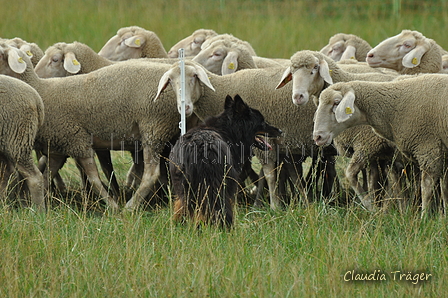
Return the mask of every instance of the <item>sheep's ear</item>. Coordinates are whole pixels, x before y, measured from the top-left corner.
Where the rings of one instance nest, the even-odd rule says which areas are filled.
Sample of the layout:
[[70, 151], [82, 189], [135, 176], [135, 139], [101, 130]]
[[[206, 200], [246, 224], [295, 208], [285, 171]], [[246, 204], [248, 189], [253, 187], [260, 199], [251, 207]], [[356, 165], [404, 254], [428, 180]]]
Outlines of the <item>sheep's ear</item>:
[[31, 47], [27, 44], [25, 44], [21, 46], [20, 49], [21, 50], [27, 54], [30, 59], [33, 57], [33, 53], [31, 51]]
[[72, 74], [76, 74], [80, 71], [81, 67], [81, 65], [77, 59], [76, 58], [75, 54], [73, 52], [69, 52], [65, 54], [64, 63], [64, 69], [68, 72]]
[[355, 110], [354, 106], [355, 96], [354, 92], [355, 91], [351, 90], [347, 92], [339, 103], [333, 107], [335, 115], [336, 121], [339, 123], [343, 122], [349, 119], [353, 114]]
[[324, 79], [324, 81], [331, 85], [332, 83], [333, 85], [333, 81], [330, 74], [330, 70], [327, 62], [324, 59], [319, 62], [319, 72], [320, 76]]
[[348, 59], [356, 59], [356, 48], [353, 46], [349, 46], [351, 45], [347, 46], [341, 57], [341, 60]]
[[222, 75], [224, 75], [235, 73], [238, 66], [238, 55], [236, 52], [232, 51], [230, 52], [228, 52], [222, 64], [222, 71], [221, 69]]
[[155, 102], [160, 96], [162, 92], [166, 89], [170, 82], [170, 74], [171, 70], [170, 70], [166, 72], [165, 72], [159, 81], [157, 93], [154, 99]]
[[8, 65], [10, 66], [11, 70], [18, 74], [25, 72], [27, 65], [23, 59], [19, 54], [19, 50], [21, 53], [21, 50], [11, 47], [10, 48], [8, 52]]
[[209, 79], [207, 74], [204, 69], [200, 66], [195, 65], [196, 73], [197, 76], [199, 80], [203, 83], [209, 88], [214, 91], [215, 91], [215, 89], [212, 85]]
[[402, 61], [402, 65], [407, 68], [413, 68], [419, 65], [421, 61], [422, 56], [429, 50], [429, 45], [426, 41], [423, 45], [418, 45], [403, 57]]
[[289, 66], [284, 72], [280, 81], [278, 85], [277, 85], [275, 89], [278, 89], [283, 87], [289, 82], [292, 80], [292, 76], [291, 69]]
[[145, 43], [145, 39], [142, 37], [138, 35], [136, 36], [132, 36], [126, 39], [125, 38], [125, 43], [128, 47], [135, 48], [139, 48]]

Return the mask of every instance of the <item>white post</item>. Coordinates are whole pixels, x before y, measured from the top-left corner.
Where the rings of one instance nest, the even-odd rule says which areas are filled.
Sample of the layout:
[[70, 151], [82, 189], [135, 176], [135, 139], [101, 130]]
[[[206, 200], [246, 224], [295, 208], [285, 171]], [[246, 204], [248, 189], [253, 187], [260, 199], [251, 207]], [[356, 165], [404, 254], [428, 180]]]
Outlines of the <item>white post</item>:
[[179, 92], [180, 92], [181, 104], [181, 120], [179, 124], [179, 126], [181, 130], [181, 135], [184, 135], [186, 132], [186, 125], [185, 104], [185, 76], [184, 49], [182, 48], [178, 50], [179, 54], [180, 64], [181, 82], [181, 86]]

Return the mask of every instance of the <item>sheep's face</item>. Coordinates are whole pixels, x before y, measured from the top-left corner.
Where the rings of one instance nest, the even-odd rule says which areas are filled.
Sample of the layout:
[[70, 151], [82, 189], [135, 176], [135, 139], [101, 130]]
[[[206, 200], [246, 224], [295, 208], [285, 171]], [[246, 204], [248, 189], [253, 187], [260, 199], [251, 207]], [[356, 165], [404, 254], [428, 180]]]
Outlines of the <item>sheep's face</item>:
[[130, 59], [139, 58], [142, 56], [142, 50], [144, 45], [146, 41], [143, 37], [135, 35], [131, 32], [128, 32], [122, 35], [116, 35], [111, 38], [103, 47], [98, 54], [112, 61], [122, 61]]
[[[194, 105], [200, 98], [201, 94], [201, 82], [209, 88], [215, 91], [208, 78], [206, 71], [199, 65], [191, 63], [186, 63], [185, 68], [185, 113], [187, 117], [192, 115], [194, 109]], [[173, 90], [181, 90], [181, 77], [179, 65], [180, 64], [176, 63], [160, 78], [157, 94], [155, 100], [159, 97], [161, 93], [168, 85], [172, 86]], [[180, 92], [176, 92], [177, 104], [179, 113], [182, 113], [182, 100]]]
[[322, 92], [319, 98], [319, 103], [314, 118], [314, 125], [313, 138], [316, 144], [320, 146], [331, 144], [334, 138], [347, 128], [356, 125], [352, 118], [355, 113], [357, 109], [354, 104], [355, 96], [353, 89], [341, 87], [342, 86], [338, 84], [333, 87], [331, 86]]
[[224, 62], [228, 54], [228, 48], [227, 48], [221, 44], [214, 43], [201, 50], [192, 60], [193, 61], [198, 63], [205, 67], [209, 71], [213, 73], [219, 75], [223, 75], [222, 70]]
[[326, 55], [335, 61], [337, 61], [341, 60], [342, 55], [344, 52], [346, 48], [345, 42], [343, 39], [332, 44], [330, 44], [323, 48], [321, 51], [322, 54]]
[[306, 51], [296, 53], [291, 59], [291, 66], [285, 71], [281, 80], [277, 88], [283, 87], [288, 82], [292, 80], [293, 84], [292, 91], [292, 100], [295, 105], [305, 105], [309, 100], [310, 96], [318, 96], [324, 87], [325, 82], [332, 84], [332, 80], [330, 76], [329, 68], [327, 63], [324, 59], [320, 60], [311, 52]]
[[35, 71], [38, 76], [42, 78], [63, 77], [67, 76], [67, 71], [63, 68], [64, 56], [62, 50], [58, 49], [55, 47], [51, 47], [47, 49], [44, 55], [35, 67]]
[[429, 40], [424, 37], [421, 33], [414, 31], [404, 30], [399, 34], [383, 41], [367, 53], [366, 60], [371, 67], [381, 67], [393, 69], [400, 72], [403, 68], [412, 68], [418, 66], [423, 55], [429, 50], [430, 46]]
[[199, 53], [204, 42], [212, 37], [218, 35], [215, 31], [207, 29], [197, 29], [192, 35], [185, 38], [180, 41], [171, 48], [168, 53], [168, 57], [173, 58], [178, 58], [178, 50], [182, 48], [184, 49], [184, 53], [185, 57], [193, 57]]
[[168, 53], [168, 57], [172, 58], [176, 58], [180, 55], [178, 53], [179, 49], [183, 48], [185, 57], [192, 57], [196, 55], [200, 52], [202, 44], [206, 39], [206, 35], [204, 34], [199, 34], [201, 35], [194, 36], [190, 36], [180, 41], [170, 49]]

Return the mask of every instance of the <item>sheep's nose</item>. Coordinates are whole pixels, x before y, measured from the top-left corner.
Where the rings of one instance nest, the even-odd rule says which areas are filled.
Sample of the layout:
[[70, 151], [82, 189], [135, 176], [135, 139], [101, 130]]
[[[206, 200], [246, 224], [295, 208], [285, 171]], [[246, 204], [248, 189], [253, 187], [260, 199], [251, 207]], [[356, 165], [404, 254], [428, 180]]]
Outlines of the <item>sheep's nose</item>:
[[374, 54], [372, 53], [368, 53], [367, 56], [369, 58], [373, 58], [374, 56]]
[[322, 140], [322, 136], [318, 134], [314, 136], [314, 141], [316, 142], [320, 142], [318, 141]]
[[293, 102], [296, 104], [300, 105], [306, 103], [308, 101], [308, 97], [307, 94], [301, 93], [295, 93], [293, 96]]

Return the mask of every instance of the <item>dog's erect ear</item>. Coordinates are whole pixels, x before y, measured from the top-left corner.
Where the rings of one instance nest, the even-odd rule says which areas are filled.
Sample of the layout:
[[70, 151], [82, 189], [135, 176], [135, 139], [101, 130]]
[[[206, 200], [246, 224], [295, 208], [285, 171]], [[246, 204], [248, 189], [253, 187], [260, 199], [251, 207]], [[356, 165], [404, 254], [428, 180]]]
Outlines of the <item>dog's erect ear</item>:
[[234, 101], [230, 95], [227, 95], [225, 99], [224, 109], [226, 110], [232, 108], [232, 107], [234, 103]]
[[234, 108], [235, 112], [240, 114], [247, 113], [249, 110], [249, 108], [247, 104], [243, 101], [241, 97], [237, 94], [234, 99]]

